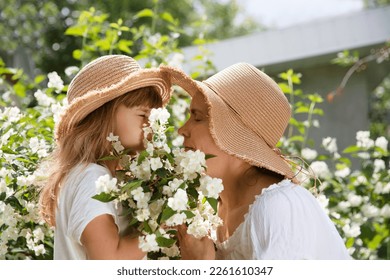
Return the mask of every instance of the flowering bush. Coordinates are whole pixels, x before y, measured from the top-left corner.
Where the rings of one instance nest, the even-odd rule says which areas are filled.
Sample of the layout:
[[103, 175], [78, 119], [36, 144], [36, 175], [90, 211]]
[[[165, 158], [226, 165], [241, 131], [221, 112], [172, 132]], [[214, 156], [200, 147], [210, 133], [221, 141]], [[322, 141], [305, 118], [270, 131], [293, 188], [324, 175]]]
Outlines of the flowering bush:
[[[294, 85], [300, 84], [300, 75], [290, 70], [280, 75], [283, 80], [280, 85], [284, 92], [290, 96], [290, 102], [293, 106], [293, 114], [288, 131], [289, 135], [280, 142], [281, 148], [289, 154], [300, 156], [307, 164], [307, 169], [315, 174], [319, 181], [307, 180], [303, 182], [307, 188], [311, 188], [315, 182], [319, 185], [317, 197], [335, 224], [347, 247], [352, 257], [356, 259], [390, 259], [390, 207], [388, 201], [390, 201], [390, 177], [388, 141], [385, 137], [381, 136], [371, 140], [369, 131], [359, 131], [356, 135], [356, 143], [339, 152], [336, 139], [331, 137], [324, 138], [321, 144], [325, 152], [321, 153], [309, 146], [308, 129], [318, 128], [320, 123], [316, 116], [321, 116], [324, 112], [315, 106], [323, 101], [321, 97], [315, 94], [304, 95], [299, 89], [294, 89]], [[304, 121], [299, 121], [294, 117], [300, 114], [308, 114]]]
[[112, 142], [113, 148], [112, 155], [103, 159], [115, 159], [120, 161], [123, 166], [117, 177], [111, 179], [106, 175], [99, 178], [96, 183], [97, 195], [93, 197], [104, 202], [115, 200], [119, 201], [124, 207], [124, 212], [129, 215], [129, 226], [136, 226], [142, 234], [139, 238], [139, 246], [147, 255], [149, 259], [180, 259], [180, 252], [176, 243], [177, 239], [175, 226], [188, 224], [188, 233], [193, 235], [197, 238], [208, 236], [212, 237], [217, 227], [222, 223], [217, 214], [217, 200], [223, 188], [221, 179], [212, 178], [205, 174], [205, 162], [207, 157], [201, 152], [176, 148], [172, 150], [167, 144], [166, 132], [168, 119], [170, 115], [166, 109], [158, 109], [152, 109], [149, 119], [149, 126], [144, 128], [144, 140], [146, 149], [132, 159], [127, 155], [117, 136], [110, 134], [108, 140]]
[[[53, 232], [40, 218], [38, 211], [38, 191], [36, 184], [45, 175], [37, 168], [41, 160], [47, 156], [51, 150], [54, 124], [63, 105], [59, 100], [52, 97], [50, 93], [54, 90], [62, 90], [63, 86], [61, 79], [53, 73], [49, 77], [48, 88], [44, 90], [36, 90], [34, 94], [37, 104], [34, 108], [29, 108], [22, 110], [15, 106], [18, 102], [17, 95], [13, 94], [16, 90], [21, 88], [20, 81], [24, 81], [25, 77], [17, 71], [7, 68], [3, 64], [0, 72], [9, 74], [16, 79], [12, 87], [2, 95], [1, 103], [7, 106], [0, 110], [0, 129], [1, 133], [0, 144], [0, 161], [1, 165], [0, 174], [0, 259], [52, 259]], [[23, 91], [18, 92], [23, 96]]]

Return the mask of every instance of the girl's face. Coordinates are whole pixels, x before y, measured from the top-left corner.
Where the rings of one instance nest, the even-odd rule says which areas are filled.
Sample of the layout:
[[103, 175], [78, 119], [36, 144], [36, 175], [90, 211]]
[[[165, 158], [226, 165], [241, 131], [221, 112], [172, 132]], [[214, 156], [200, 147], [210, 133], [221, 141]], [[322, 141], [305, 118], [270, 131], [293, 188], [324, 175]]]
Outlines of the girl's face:
[[129, 148], [135, 151], [140, 151], [144, 149], [143, 139], [144, 139], [143, 129], [144, 125], [148, 123], [148, 116], [149, 118], [151, 108], [144, 106], [137, 106], [129, 108], [121, 104], [119, 106], [115, 116], [114, 135], [119, 136], [119, 140], [123, 146], [127, 149]]
[[207, 172], [210, 176], [222, 178], [224, 170], [223, 166], [225, 162], [229, 162], [229, 156], [218, 148], [211, 135], [209, 129], [209, 119], [207, 107], [203, 96], [198, 92], [192, 99], [190, 107], [190, 117], [184, 125], [179, 130], [179, 134], [184, 137], [184, 147], [189, 150], [199, 150], [207, 154], [215, 155], [216, 157], [207, 160]]

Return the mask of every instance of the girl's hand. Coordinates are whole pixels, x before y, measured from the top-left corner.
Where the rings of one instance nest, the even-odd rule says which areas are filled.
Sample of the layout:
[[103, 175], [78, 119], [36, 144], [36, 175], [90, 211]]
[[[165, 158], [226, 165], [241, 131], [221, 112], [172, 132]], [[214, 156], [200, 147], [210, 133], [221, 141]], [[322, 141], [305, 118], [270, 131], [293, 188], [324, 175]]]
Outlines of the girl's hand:
[[213, 241], [207, 237], [204, 237], [200, 239], [195, 238], [193, 235], [187, 233], [187, 227], [184, 225], [182, 225], [177, 228], [178, 232], [178, 236], [180, 247], [182, 259], [187, 260], [198, 260], [215, 259], [215, 249]]

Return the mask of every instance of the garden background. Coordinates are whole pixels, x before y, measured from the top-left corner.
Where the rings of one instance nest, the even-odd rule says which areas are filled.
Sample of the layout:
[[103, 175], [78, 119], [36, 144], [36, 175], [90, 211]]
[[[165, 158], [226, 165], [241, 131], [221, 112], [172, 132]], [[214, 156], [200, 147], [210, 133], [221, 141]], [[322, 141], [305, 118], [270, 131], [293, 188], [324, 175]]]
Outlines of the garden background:
[[[53, 130], [61, 110], [66, 104], [66, 89], [71, 79], [81, 67], [96, 57], [106, 54], [125, 54], [134, 57], [147, 68], [165, 64], [184, 68], [194, 79], [205, 79], [217, 70], [213, 61], [214, 53], [208, 48], [213, 42], [268, 30], [245, 14], [239, 6], [239, 1], [224, 1], [184, 0], [179, 2], [166, 0], [118, 1], [73, 1], [30, 1], [4, 0], [0, 4], [0, 99], [0, 259], [51, 259], [53, 255], [53, 230], [41, 221], [38, 213], [37, 198], [40, 182], [46, 175], [40, 165], [54, 147]], [[370, 65], [389, 64], [390, 43], [385, 43], [365, 56], [347, 49], [331, 60], [347, 73], [340, 76], [340, 85], [326, 95], [303, 91], [306, 78], [289, 67], [272, 76], [278, 82], [292, 104], [294, 113], [284, 138], [280, 141], [279, 146], [284, 153], [299, 156], [304, 159], [308, 169], [317, 174], [317, 189], [313, 189], [313, 179], [304, 181], [305, 186], [314, 192], [341, 234], [352, 257], [356, 259], [390, 259], [390, 174], [388, 144], [390, 133], [390, 77], [389, 73], [377, 83], [368, 100], [370, 110], [366, 113], [370, 124], [356, 131], [356, 137], [348, 146], [340, 149], [336, 137], [325, 137], [314, 141], [313, 137], [321, 128], [321, 121], [328, 112], [326, 104], [340, 96], [347, 87], [350, 78], [362, 71], [373, 71]], [[172, 116], [172, 126], [179, 127], [187, 118], [189, 99], [181, 89], [176, 89], [168, 108]], [[367, 7], [387, 7], [390, 1], [367, 1]], [[171, 140], [171, 146], [180, 145], [180, 137], [174, 134]], [[197, 51], [190, 57], [184, 55], [188, 45]], [[14, 68], [16, 62], [22, 62], [23, 68]]]

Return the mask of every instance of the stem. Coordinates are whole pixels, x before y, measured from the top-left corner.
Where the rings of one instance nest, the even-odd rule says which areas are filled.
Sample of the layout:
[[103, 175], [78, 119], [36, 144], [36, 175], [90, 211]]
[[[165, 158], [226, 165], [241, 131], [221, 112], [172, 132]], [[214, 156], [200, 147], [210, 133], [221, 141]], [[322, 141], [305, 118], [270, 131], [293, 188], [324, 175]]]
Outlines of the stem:
[[154, 34], [155, 32], [156, 25], [157, 19], [158, 6], [159, 2], [158, 0], [154, 0], [155, 4], [153, 10], [153, 16], [152, 20], [151, 33]]
[[312, 117], [315, 105], [315, 102], [311, 102], [309, 111], [308, 116], [308, 122], [309, 126], [308, 127], [305, 131], [304, 140], [302, 144], [302, 150], [305, 147], [308, 136], [308, 133], [311, 126], [312, 121]]

